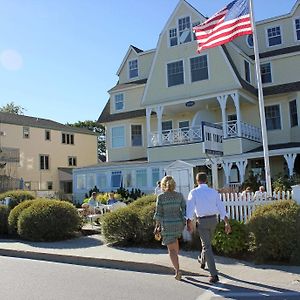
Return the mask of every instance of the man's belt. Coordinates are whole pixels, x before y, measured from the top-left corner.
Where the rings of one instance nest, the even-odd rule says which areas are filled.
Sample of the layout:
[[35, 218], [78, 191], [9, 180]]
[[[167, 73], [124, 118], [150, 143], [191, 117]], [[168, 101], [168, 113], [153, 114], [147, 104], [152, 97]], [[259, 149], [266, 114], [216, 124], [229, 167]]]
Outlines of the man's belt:
[[211, 218], [215, 218], [218, 216], [215, 214], [213, 215], [204, 216], [200, 217], [197, 217], [197, 220], [201, 220]]

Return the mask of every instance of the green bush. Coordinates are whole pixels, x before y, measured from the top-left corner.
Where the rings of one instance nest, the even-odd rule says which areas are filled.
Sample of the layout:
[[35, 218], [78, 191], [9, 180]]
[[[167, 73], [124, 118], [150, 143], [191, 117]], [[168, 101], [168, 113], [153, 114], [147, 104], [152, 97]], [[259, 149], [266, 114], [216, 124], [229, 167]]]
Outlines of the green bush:
[[152, 195], [147, 195], [143, 196], [140, 198], [134, 201], [130, 204], [130, 207], [139, 209], [140, 208], [144, 207], [149, 204], [151, 203], [155, 203], [156, 201], [156, 195], [150, 194]]
[[60, 240], [68, 238], [76, 232], [80, 226], [80, 218], [75, 207], [70, 203], [58, 200], [52, 200], [40, 199], [42, 200], [37, 200], [30, 206], [22, 211], [19, 217], [18, 224], [18, 234], [25, 239], [35, 241], [49, 241]]
[[20, 190], [17, 190], [13, 191], [9, 191], [0, 194], [0, 201], [6, 199], [4, 198], [8, 197], [11, 199], [9, 203], [9, 208], [12, 209], [16, 206], [21, 202], [25, 200], [30, 200], [35, 199], [35, 197], [31, 192], [27, 191]]
[[284, 200], [280, 201], [275, 201], [274, 203], [257, 207], [249, 221], [249, 228], [252, 234], [251, 249], [254, 253], [257, 262], [280, 261], [290, 262], [297, 257], [299, 257], [300, 233], [300, 206], [295, 202], [291, 200]]
[[222, 221], [217, 225], [215, 233], [212, 241], [212, 245], [217, 252], [221, 254], [225, 254], [231, 256], [235, 256], [233, 255], [239, 254], [247, 250], [248, 246], [248, 233], [247, 228], [245, 224], [236, 220], [229, 220], [232, 230], [231, 234], [226, 234], [224, 230], [224, 221]]
[[8, 231], [8, 222], [9, 208], [5, 205], [0, 205], [0, 234], [6, 234]]
[[23, 210], [29, 207], [35, 201], [33, 200], [26, 200], [20, 203], [11, 210], [8, 217], [8, 230], [10, 234], [17, 234], [17, 225], [19, 217], [19, 216]]

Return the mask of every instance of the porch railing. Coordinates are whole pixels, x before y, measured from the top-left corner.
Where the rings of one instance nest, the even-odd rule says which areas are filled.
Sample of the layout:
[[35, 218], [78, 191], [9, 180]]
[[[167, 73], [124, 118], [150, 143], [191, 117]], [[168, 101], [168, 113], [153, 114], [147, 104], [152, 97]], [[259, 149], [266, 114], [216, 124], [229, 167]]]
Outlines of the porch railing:
[[[247, 138], [254, 141], [261, 142], [262, 142], [261, 132], [260, 128], [259, 128], [247, 123], [241, 122], [241, 137]], [[238, 128], [237, 121], [228, 121], [226, 124], [227, 136], [230, 137], [237, 137], [239, 136], [238, 132]], [[223, 124], [218, 123], [221, 125]]]

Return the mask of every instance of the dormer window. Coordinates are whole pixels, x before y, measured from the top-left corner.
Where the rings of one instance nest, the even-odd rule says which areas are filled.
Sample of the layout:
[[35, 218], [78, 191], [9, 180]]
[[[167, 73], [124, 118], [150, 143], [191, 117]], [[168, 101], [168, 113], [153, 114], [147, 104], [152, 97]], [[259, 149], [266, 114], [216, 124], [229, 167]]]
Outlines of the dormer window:
[[138, 60], [136, 59], [134, 60], [129, 61], [129, 77], [130, 79], [136, 77], [138, 77]]
[[269, 28], [268, 27], [267, 32], [269, 47], [279, 45], [282, 43], [281, 32], [280, 26], [276, 26], [276, 27]]
[[296, 19], [295, 20], [295, 24], [296, 36], [296, 40], [299, 41], [300, 41], [300, 18]]
[[114, 100], [115, 104], [115, 109], [116, 111], [123, 110], [124, 108], [124, 94], [120, 93], [122, 94], [116, 94], [114, 98], [115, 102]]
[[181, 18], [178, 20], [179, 38], [179, 43], [182, 44], [186, 43], [191, 41], [191, 26], [190, 17], [183, 17], [185, 18]]
[[175, 28], [173, 28], [169, 30], [169, 43], [170, 47], [175, 46], [178, 44], [177, 29]]

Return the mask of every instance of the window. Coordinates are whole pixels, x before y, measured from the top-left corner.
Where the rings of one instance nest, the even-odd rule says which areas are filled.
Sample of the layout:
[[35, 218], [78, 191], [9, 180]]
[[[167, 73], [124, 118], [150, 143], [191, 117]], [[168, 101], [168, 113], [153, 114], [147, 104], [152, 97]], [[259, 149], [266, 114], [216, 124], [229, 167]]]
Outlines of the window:
[[183, 65], [183, 61], [178, 61], [176, 62], [167, 64], [168, 85], [168, 87], [174, 86], [176, 85], [183, 84], [184, 82]]
[[295, 24], [296, 36], [296, 40], [299, 41], [300, 41], [300, 18], [299, 18], [295, 20]]
[[201, 55], [203, 56], [199, 56], [190, 59], [191, 75], [191, 81], [193, 82], [208, 79], [208, 70], [207, 59], [207, 55]]
[[146, 187], [147, 185], [147, 171], [146, 169], [142, 169], [140, 170], [136, 170], [136, 183], [137, 187]]
[[[199, 20], [198, 22], [194, 22], [192, 25], [192, 29], [193, 28], [197, 26], [200, 25], [201, 22]], [[193, 33], [193, 40], [196, 40], [196, 36], [194, 32]]]
[[62, 143], [65, 144], [74, 144], [74, 135], [72, 134], [62, 133]]
[[77, 166], [77, 158], [74, 156], [69, 156], [68, 159], [68, 166]]
[[105, 174], [98, 174], [97, 176], [97, 180], [99, 185], [98, 185], [100, 189], [101, 190], [105, 189], [107, 186], [107, 179]]
[[250, 83], [251, 81], [250, 68], [250, 64], [249, 62], [245, 60], [244, 62], [245, 74], [245, 80]]
[[119, 188], [121, 185], [122, 172], [120, 171], [113, 171], [111, 175], [111, 187], [115, 188]]
[[281, 45], [280, 44], [282, 43], [281, 36], [281, 31], [279, 26], [275, 26], [277, 27], [274, 27], [267, 29], [268, 40], [269, 46]]
[[281, 125], [280, 110], [280, 106], [278, 105], [272, 105], [274, 106], [269, 106], [265, 107], [266, 123], [267, 130], [272, 130], [281, 129]]
[[125, 130], [124, 126], [118, 126], [120, 127], [116, 127], [112, 128], [112, 147], [115, 148], [124, 147], [125, 145]]
[[46, 140], [50, 141], [51, 139], [51, 134], [50, 130], [45, 130], [45, 140]]
[[140, 125], [131, 125], [131, 136], [132, 146], [142, 146], [142, 126]]
[[185, 18], [181, 18], [178, 20], [179, 38], [179, 43], [181, 44], [186, 43], [191, 41], [191, 28], [190, 17], [183, 17]]
[[118, 110], [123, 110], [124, 108], [124, 94], [117, 94], [117, 96], [116, 94], [114, 98], [115, 100], [115, 108], [116, 112]]
[[166, 132], [167, 131], [172, 130], [172, 122], [171, 120], [169, 121], [162, 121], [162, 132]]
[[189, 121], [179, 121], [179, 128], [181, 128], [188, 129], [189, 125]]
[[178, 44], [177, 29], [175, 28], [171, 29], [169, 31], [169, 43], [170, 47], [176, 46]]
[[77, 178], [76, 182], [76, 186], [78, 190], [83, 189], [87, 188], [86, 187], [86, 175], [84, 174], [79, 174], [81, 175], [77, 175], [76, 180]]
[[52, 181], [48, 181], [47, 184], [47, 189], [49, 190], [53, 190], [53, 182]]
[[254, 45], [253, 36], [252, 34], [248, 35], [247, 34], [246, 41], [249, 48], [253, 48]]
[[93, 188], [96, 186], [96, 174], [90, 173], [91, 174], [87, 174], [87, 187], [88, 189]]
[[296, 99], [294, 100], [289, 102], [290, 115], [290, 119], [291, 127], [299, 126], [298, 125], [298, 121], [297, 108], [297, 104]]
[[129, 78], [139, 77], [138, 76], [138, 61], [136, 58], [135, 60], [129, 61]]
[[160, 172], [159, 168], [152, 168], [152, 186], [155, 187], [156, 187], [156, 185], [157, 181], [158, 181], [162, 180], [160, 178]]
[[264, 63], [266, 64], [261, 64], [261, 75], [262, 83], [271, 83], [272, 81], [271, 68], [271, 64], [269, 63]]
[[27, 140], [30, 136], [30, 128], [28, 127], [23, 127], [23, 138], [27, 138]]
[[49, 155], [40, 155], [40, 170], [49, 170]]
[[237, 115], [235, 114], [228, 114], [227, 117], [228, 122], [233, 121], [237, 121]]

